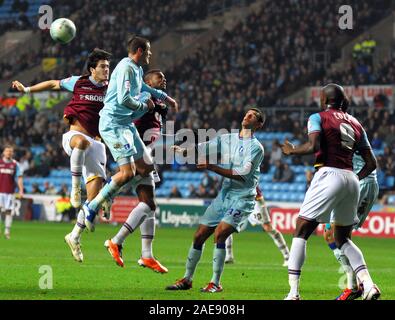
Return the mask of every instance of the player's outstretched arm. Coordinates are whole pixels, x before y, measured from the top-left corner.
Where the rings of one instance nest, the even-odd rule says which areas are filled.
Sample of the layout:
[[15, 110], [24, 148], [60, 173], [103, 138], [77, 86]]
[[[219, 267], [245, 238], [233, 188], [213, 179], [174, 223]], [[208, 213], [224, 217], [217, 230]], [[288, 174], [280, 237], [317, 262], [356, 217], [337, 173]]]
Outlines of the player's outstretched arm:
[[311, 154], [317, 152], [320, 148], [320, 133], [318, 132], [314, 132], [310, 134], [309, 135], [309, 141], [299, 146], [295, 146], [287, 140], [285, 140], [283, 145], [282, 146], [282, 150], [285, 155], [300, 155]]
[[16, 89], [20, 92], [28, 93], [30, 92], [34, 93], [35, 92], [39, 92], [49, 90], [59, 90], [61, 89], [59, 80], [50, 80], [42, 82], [39, 83], [30, 87], [26, 87], [20, 82], [16, 80], [12, 82], [12, 88]]
[[178, 104], [175, 99], [169, 96], [164, 92], [161, 90], [155, 89], [151, 87], [145, 83], [142, 84], [142, 89], [140, 90], [148, 92], [154, 97], [163, 101], [168, 105], [173, 108], [174, 108], [175, 111], [178, 112]]

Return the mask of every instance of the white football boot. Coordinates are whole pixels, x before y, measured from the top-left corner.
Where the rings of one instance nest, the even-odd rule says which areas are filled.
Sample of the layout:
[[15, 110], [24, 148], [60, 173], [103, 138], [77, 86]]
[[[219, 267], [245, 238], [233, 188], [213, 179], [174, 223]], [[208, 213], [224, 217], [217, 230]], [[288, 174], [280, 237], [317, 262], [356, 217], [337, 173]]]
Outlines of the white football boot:
[[71, 250], [71, 252], [74, 258], [77, 262], [83, 262], [83, 255], [81, 250], [81, 246], [79, 242], [74, 241], [71, 237], [71, 233], [70, 233], [66, 235], [64, 239], [66, 243], [67, 243]]

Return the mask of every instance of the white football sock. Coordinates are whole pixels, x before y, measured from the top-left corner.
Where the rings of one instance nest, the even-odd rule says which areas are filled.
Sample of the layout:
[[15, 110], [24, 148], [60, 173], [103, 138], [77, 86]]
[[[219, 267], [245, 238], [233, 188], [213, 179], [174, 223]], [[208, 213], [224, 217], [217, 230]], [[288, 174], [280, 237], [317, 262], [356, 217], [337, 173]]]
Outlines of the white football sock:
[[290, 287], [290, 295], [295, 296], [299, 296], [299, 285], [301, 273], [301, 269], [304, 263], [306, 255], [306, 247], [307, 241], [302, 238], [293, 238], [290, 253], [288, 264], [289, 283]]
[[338, 262], [342, 265], [343, 269], [347, 276], [347, 288], [351, 289], [355, 289], [354, 290], [358, 288], [356, 277], [354, 272], [348, 259], [342, 252], [340, 249], [337, 248], [333, 250], [333, 252]]
[[82, 234], [86, 227], [84, 222], [85, 218], [84, 211], [81, 209], [78, 214], [76, 223], [71, 233], [71, 237], [75, 242], [79, 242]]
[[5, 217], [5, 234], [10, 234], [11, 225], [12, 225], [13, 218], [12, 214], [6, 214]]
[[72, 176], [72, 186], [75, 187], [80, 187], [81, 183], [81, 179], [83, 166], [85, 161], [85, 158], [86, 150], [79, 149], [77, 148], [73, 148], [70, 158], [70, 168]]
[[358, 278], [363, 284], [365, 291], [368, 291], [373, 286], [373, 282], [368, 271], [363, 255], [360, 249], [349, 239], [347, 242], [342, 245], [341, 250], [348, 259], [355, 273]]
[[132, 211], [129, 215], [126, 221], [117, 234], [112, 240], [115, 244], [122, 245], [124, 241], [129, 234], [133, 233], [135, 229], [139, 227], [148, 216], [150, 216], [152, 211], [148, 205], [144, 202], [140, 202]]
[[152, 214], [152, 218], [146, 218], [142, 224], [141, 223], [140, 227], [142, 246], [142, 257], [145, 258], [153, 258], [152, 245], [155, 233], [155, 218], [154, 216], [155, 212], [153, 211], [150, 213]]

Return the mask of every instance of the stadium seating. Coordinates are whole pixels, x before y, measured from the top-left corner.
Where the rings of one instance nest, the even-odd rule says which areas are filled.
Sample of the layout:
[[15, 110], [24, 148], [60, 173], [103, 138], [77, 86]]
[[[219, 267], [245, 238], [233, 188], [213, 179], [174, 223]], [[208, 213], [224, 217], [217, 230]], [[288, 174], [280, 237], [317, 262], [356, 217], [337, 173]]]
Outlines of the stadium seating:
[[[12, 11], [12, 7], [14, 0], [4, 0], [3, 4], [1, 5], [0, 6], [0, 20], [2, 23], [7, 22], [11, 22], [17, 20], [20, 14], [19, 12]], [[48, 4], [48, 1], [42, 0], [26, 0], [29, 4], [27, 11], [25, 13], [26, 16], [33, 25], [34, 21], [38, 15], [39, 7], [44, 4]]]

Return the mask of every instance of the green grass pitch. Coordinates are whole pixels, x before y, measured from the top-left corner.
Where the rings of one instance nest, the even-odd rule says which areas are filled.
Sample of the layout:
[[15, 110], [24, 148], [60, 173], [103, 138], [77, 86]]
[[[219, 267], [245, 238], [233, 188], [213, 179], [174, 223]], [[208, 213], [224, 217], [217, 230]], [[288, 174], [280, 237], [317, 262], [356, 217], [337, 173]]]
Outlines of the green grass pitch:
[[[167, 286], [183, 276], [186, 256], [192, 240], [194, 229], [180, 229], [158, 228], [154, 245], [155, 254], [169, 269], [169, 273], [162, 275], [136, 265], [140, 252], [140, 241], [139, 230], [128, 238], [124, 250], [125, 268], [117, 267], [103, 246], [104, 241], [115, 234], [119, 227], [108, 225], [99, 225], [94, 233], [83, 233], [82, 245], [85, 260], [81, 264], [74, 261], [62, 237], [72, 229], [72, 224], [58, 223], [14, 222], [11, 241], [0, 237], [0, 300], [9, 299], [50, 299], [54, 300], [85, 299], [177, 300], [182, 299], [203, 300], [207, 299], [264, 300], [283, 299], [288, 291], [287, 269], [281, 266], [283, 258], [270, 238], [262, 232], [245, 232], [235, 236], [235, 265], [226, 265], [222, 279], [223, 292], [214, 294], [200, 293], [199, 289], [211, 279], [213, 240], [209, 239], [195, 275], [192, 289], [188, 291], [170, 292], [163, 289]], [[339, 265], [321, 237], [312, 236], [308, 243], [306, 262], [302, 271], [301, 294], [303, 299], [334, 299], [340, 291], [338, 284], [342, 276], [339, 272]], [[395, 239], [354, 238], [354, 242], [363, 250], [371, 275], [382, 291], [382, 299], [395, 299]], [[53, 273], [53, 289], [39, 289], [39, 280], [41, 276], [38, 269], [43, 265], [51, 266]], [[285, 235], [286, 241], [290, 246], [291, 236]]]

